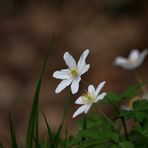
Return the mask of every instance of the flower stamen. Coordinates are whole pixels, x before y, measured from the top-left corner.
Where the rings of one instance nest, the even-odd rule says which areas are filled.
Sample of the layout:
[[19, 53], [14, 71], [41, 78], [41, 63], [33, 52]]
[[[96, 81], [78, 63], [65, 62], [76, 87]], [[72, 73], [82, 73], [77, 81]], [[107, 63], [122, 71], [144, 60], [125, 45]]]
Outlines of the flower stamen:
[[83, 98], [84, 101], [89, 103], [94, 101], [95, 97], [94, 99], [94, 96], [87, 92], [88, 93], [84, 93], [83, 96], [82, 94]]
[[78, 72], [77, 68], [74, 68], [70, 69], [70, 75], [72, 78], [76, 78], [78, 76]]

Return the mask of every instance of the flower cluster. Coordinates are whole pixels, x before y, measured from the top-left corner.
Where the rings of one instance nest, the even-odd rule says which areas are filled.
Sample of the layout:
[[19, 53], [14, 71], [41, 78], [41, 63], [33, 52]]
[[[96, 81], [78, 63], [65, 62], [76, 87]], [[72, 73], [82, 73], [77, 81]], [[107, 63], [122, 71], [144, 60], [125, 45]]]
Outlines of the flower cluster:
[[[89, 70], [90, 66], [90, 64], [86, 64], [86, 59], [89, 53], [89, 49], [86, 49], [82, 54], [79, 59], [77, 63], [76, 62], [72, 55], [68, 52], [65, 52], [64, 56], [64, 60], [66, 64], [68, 67], [67, 69], [63, 69], [58, 71], [56, 71], [53, 73], [53, 77], [57, 79], [61, 79], [62, 80], [55, 90], [56, 93], [60, 93], [63, 90], [68, 86], [70, 85], [72, 94], [76, 94], [78, 92], [79, 88], [79, 84], [81, 80], [81, 76]], [[92, 104], [97, 102], [105, 97], [107, 93], [105, 92], [104, 92], [100, 94], [101, 90], [105, 84], [105, 81], [104, 81], [100, 83], [96, 89], [95, 88], [93, 85], [88, 85], [88, 91], [86, 92], [78, 98], [75, 102], [75, 104], [82, 105], [77, 109], [73, 115], [73, 118], [77, 116], [82, 113], [84, 113], [86, 114], [89, 110], [91, 108]], [[115, 65], [120, 66], [125, 69], [126, 69], [130, 70], [135, 69], [141, 65], [144, 60], [144, 59], [148, 53], [148, 50], [146, 49], [141, 53], [136, 49], [135, 49], [131, 51], [128, 58], [121, 57], [117, 57], [114, 62]]]

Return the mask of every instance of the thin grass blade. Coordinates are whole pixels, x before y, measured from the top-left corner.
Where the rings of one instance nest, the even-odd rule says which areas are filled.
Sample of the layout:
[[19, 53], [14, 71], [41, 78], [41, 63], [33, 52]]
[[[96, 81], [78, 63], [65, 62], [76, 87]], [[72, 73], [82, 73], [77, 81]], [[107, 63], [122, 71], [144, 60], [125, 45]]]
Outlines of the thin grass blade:
[[32, 148], [33, 146], [34, 136], [37, 138], [35, 139], [39, 141], [38, 136], [38, 114], [39, 106], [38, 108], [39, 104], [38, 106], [39, 102], [39, 98], [41, 86], [41, 81], [42, 83], [43, 76], [45, 69], [49, 53], [50, 49], [51, 49], [51, 45], [53, 38], [52, 36], [52, 39], [50, 43], [45, 57], [42, 65], [38, 80], [37, 81], [34, 95], [32, 107], [29, 120], [27, 135], [26, 142], [26, 148]]
[[[11, 114], [9, 112], [9, 124], [11, 137], [11, 144], [12, 148], [17, 148], [18, 147], [17, 144], [15, 131], [13, 125], [11, 117]], [[1, 147], [2, 147], [2, 146], [1, 145]]]
[[44, 118], [46, 125], [48, 133], [48, 135], [51, 141], [51, 146], [52, 148], [56, 148], [56, 145], [54, 137], [51, 131], [50, 127], [46, 118], [45, 114], [43, 113]]

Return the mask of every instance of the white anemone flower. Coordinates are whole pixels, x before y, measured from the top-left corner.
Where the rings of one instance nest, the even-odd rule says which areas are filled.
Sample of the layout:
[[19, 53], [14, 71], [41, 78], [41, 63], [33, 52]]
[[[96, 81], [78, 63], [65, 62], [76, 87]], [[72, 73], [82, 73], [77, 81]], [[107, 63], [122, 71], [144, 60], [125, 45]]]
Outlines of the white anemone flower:
[[115, 59], [114, 65], [120, 66], [125, 69], [130, 70], [136, 69], [138, 67], [142, 64], [145, 58], [148, 53], [148, 49], [146, 49], [142, 52], [140, 54], [139, 50], [135, 49], [133, 49], [130, 53], [128, 57], [129, 58], [120, 57], [120, 56]]
[[78, 64], [77, 62], [77, 65], [75, 60], [69, 52], [65, 52], [64, 57], [65, 62], [68, 67], [68, 69], [63, 69], [59, 71], [55, 71], [53, 74], [53, 77], [58, 79], [62, 79], [62, 80], [58, 86], [57, 87], [55, 91], [57, 93], [59, 93], [68, 86], [71, 85], [71, 90], [72, 94], [74, 94], [78, 92], [79, 87], [79, 83], [81, 79], [81, 75], [82, 75], [88, 71], [90, 67], [90, 64], [86, 64], [86, 62], [85, 62], [87, 57], [89, 53], [89, 51], [87, 48], [82, 54], [79, 59]]
[[75, 103], [76, 104], [82, 105], [83, 106], [79, 107], [73, 115], [73, 118], [84, 112], [86, 115], [87, 113], [91, 107], [93, 103], [95, 103], [100, 100], [101, 100], [105, 97], [106, 93], [105, 92], [100, 94], [99, 94], [105, 83], [105, 81], [104, 81], [102, 82], [98, 85], [98, 86], [96, 90], [95, 91], [95, 87], [93, 85], [89, 85], [88, 88], [88, 92], [85, 93], [76, 100]]

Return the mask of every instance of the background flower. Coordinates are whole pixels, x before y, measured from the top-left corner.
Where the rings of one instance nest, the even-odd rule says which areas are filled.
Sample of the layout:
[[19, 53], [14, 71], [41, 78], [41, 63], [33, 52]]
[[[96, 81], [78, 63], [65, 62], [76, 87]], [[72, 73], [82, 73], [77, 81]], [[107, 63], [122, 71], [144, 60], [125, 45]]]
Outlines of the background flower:
[[121, 67], [125, 69], [131, 70], [136, 68], [141, 65], [145, 58], [148, 53], [148, 50], [146, 49], [142, 52], [141, 53], [136, 49], [135, 49], [131, 51], [128, 58], [120, 57], [120, 56], [115, 59], [114, 64]]

